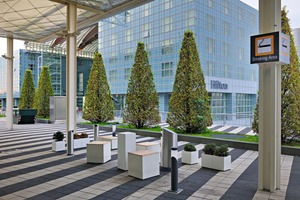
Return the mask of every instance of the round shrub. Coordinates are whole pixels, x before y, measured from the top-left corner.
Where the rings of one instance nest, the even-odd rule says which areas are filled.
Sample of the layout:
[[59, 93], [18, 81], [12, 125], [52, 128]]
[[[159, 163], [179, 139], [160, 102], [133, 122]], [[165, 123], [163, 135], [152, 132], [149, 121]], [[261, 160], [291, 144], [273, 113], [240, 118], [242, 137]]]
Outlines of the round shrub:
[[209, 143], [208, 145], [207, 143], [203, 149], [203, 151], [205, 154], [214, 155], [214, 154], [216, 150], [216, 144], [214, 143]]
[[214, 155], [218, 156], [225, 157], [229, 155], [228, 148], [228, 146], [226, 145], [220, 145], [222, 146], [218, 146], [215, 151], [215, 154]]
[[184, 147], [184, 151], [193, 152], [191, 151], [196, 151], [196, 149], [194, 145], [190, 144], [186, 144]]
[[88, 134], [86, 133], [81, 133], [80, 138], [88, 138]]
[[77, 133], [74, 134], [74, 139], [79, 139], [80, 137], [81, 136]]
[[57, 131], [57, 132], [53, 134], [53, 139], [57, 140], [58, 141], [62, 141], [64, 139], [64, 135], [61, 131]]

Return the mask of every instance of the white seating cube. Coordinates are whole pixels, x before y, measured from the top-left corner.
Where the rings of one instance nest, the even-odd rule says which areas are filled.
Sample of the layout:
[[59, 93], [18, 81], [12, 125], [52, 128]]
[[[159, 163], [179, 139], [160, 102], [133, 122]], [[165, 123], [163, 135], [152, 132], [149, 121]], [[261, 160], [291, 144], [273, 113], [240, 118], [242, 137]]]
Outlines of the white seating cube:
[[132, 132], [122, 132], [118, 133], [118, 168], [124, 170], [128, 170], [128, 152], [135, 151], [136, 149], [136, 134]]
[[139, 150], [141, 151], [129, 152], [128, 155], [128, 175], [141, 179], [146, 179], [151, 177], [160, 175], [159, 157], [159, 153], [157, 152], [152, 151], [148, 150]]
[[150, 150], [155, 152], [159, 152], [159, 161], [160, 159], [160, 154], [161, 150], [160, 143], [156, 142], [142, 142], [140, 143], [136, 143], [136, 149], [137, 151], [144, 150]]
[[104, 163], [110, 160], [111, 160], [111, 145], [110, 141], [94, 141], [87, 144], [87, 163]]
[[96, 138], [96, 141], [110, 141], [111, 143], [111, 149], [113, 150], [118, 148], [118, 139], [119, 138], [115, 137], [109, 135], [107, 136], [100, 136]]

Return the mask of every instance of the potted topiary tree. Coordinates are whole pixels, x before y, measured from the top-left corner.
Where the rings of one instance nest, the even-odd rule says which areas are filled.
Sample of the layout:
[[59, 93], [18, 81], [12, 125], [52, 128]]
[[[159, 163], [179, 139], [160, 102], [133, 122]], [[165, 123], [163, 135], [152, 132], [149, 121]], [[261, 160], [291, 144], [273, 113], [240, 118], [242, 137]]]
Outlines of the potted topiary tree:
[[198, 162], [198, 152], [194, 145], [190, 144], [186, 144], [184, 147], [184, 150], [182, 152], [182, 163], [191, 164], [199, 163]]
[[35, 88], [32, 74], [31, 70], [26, 70], [26, 71], [22, 85], [22, 86], [19, 103], [19, 110], [15, 112], [19, 114], [14, 116], [14, 123], [21, 124], [31, 124], [35, 123], [35, 118], [37, 113], [37, 109], [33, 109], [34, 98], [35, 94]]
[[63, 132], [59, 131], [58, 131], [54, 133], [53, 136], [52, 147], [52, 151], [61, 151], [65, 150], [65, 146], [66, 142], [62, 139], [64, 139], [64, 135]]
[[203, 152], [201, 157], [202, 161], [202, 167], [204, 167], [218, 170], [225, 171], [231, 169], [231, 157], [229, 154], [227, 145], [216, 146], [216, 144], [212, 143], [208, 144], [206, 144], [203, 150], [204, 154]]

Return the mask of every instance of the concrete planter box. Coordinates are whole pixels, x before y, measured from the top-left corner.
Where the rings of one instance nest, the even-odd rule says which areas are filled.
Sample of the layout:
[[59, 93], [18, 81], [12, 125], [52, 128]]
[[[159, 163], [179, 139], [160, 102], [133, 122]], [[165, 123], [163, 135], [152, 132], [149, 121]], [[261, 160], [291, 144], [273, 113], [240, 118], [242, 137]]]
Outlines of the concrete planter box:
[[53, 140], [52, 143], [52, 151], [59, 152], [57, 151], [62, 151], [66, 150], [66, 146], [65, 148], [66, 143], [63, 139], [63, 141], [59, 141]]
[[82, 148], [86, 148], [86, 145], [90, 142], [90, 138], [80, 138], [78, 139], [74, 139], [74, 149]]
[[198, 163], [198, 151], [182, 151], [182, 163], [190, 164], [194, 164]]
[[202, 163], [202, 167], [214, 169], [222, 171], [230, 170], [231, 168], [231, 156], [229, 155], [225, 157], [216, 156], [214, 155], [210, 155], [203, 153], [202, 152], [201, 159]]

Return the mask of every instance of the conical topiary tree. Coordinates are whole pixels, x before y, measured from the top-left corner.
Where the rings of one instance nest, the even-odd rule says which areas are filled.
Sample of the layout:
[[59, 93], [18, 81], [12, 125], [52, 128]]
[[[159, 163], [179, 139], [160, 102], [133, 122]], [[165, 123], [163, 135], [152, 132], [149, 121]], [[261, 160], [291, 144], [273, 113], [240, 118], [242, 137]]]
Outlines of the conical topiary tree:
[[259, 122], [258, 118], [259, 112], [259, 97], [258, 99], [259, 94], [258, 92], [257, 97], [256, 106], [254, 112], [254, 116], [252, 124], [252, 130], [256, 133], [258, 133], [259, 129]]
[[33, 108], [35, 92], [35, 88], [32, 74], [31, 70], [26, 70], [26, 71], [23, 82], [20, 96], [19, 105], [19, 109], [31, 109]]
[[134, 65], [133, 65], [129, 81], [128, 86], [126, 97], [126, 103], [125, 110], [123, 114], [123, 120], [133, 126], [137, 128], [150, 127], [148, 126], [154, 125], [160, 122], [160, 119], [158, 107], [158, 95], [156, 91], [150, 64], [149, 63], [147, 54], [145, 50], [144, 43], [139, 42], [137, 46]]
[[102, 56], [99, 52], [95, 52], [92, 67], [90, 73], [86, 91], [84, 107], [83, 114], [83, 118], [93, 123], [106, 122], [114, 119], [114, 115], [113, 111], [114, 107], [110, 91], [110, 88], [108, 83], [105, 69]]
[[175, 79], [173, 87], [173, 91], [169, 103], [169, 111], [167, 121], [172, 127], [178, 130], [187, 132], [188, 133], [200, 133], [204, 131], [208, 126], [212, 124], [212, 120], [210, 111], [209, 100], [208, 91], [207, 93], [203, 72], [201, 66], [194, 36], [193, 32], [189, 31], [184, 32], [184, 36], [180, 53], [179, 64], [178, 62]]
[[49, 117], [50, 113], [50, 96], [54, 96], [54, 92], [52, 87], [50, 74], [49, 71], [49, 67], [43, 65], [41, 73], [39, 78], [38, 87], [36, 91], [34, 102], [34, 109], [35, 107], [38, 111], [37, 115], [45, 117]]
[[[281, 74], [282, 72], [281, 81], [281, 137], [282, 143], [290, 142], [300, 137], [300, 95], [299, 97], [300, 89], [300, 79], [299, 62], [293, 36], [292, 34], [287, 15], [286, 7], [285, 6], [281, 12], [281, 31], [286, 34], [290, 36], [290, 64], [281, 66]], [[254, 118], [258, 118], [258, 112], [255, 112]], [[257, 125], [258, 128], [258, 122]]]

